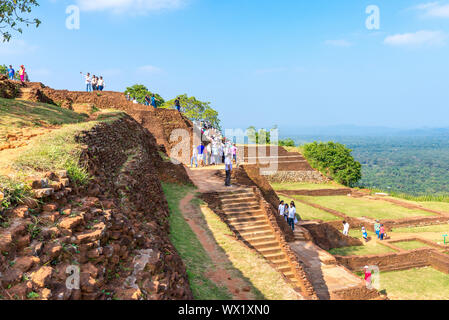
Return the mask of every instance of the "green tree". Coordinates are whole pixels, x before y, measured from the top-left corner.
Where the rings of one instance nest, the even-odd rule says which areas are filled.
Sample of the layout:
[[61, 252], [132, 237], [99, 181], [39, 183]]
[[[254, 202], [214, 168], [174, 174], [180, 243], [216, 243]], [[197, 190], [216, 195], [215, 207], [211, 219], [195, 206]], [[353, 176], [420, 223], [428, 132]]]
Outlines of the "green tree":
[[[183, 109], [186, 117], [192, 120], [205, 120], [210, 122], [213, 127], [220, 129], [220, 123], [219, 114], [216, 110], [211, 107], [210, 102], [202, 102], [193, 96], [189, 98], [187, 94], [184, 94], [177, 97], [180, 101], [181, 106]], [[165, 103], [161, 108], [173, 108], [176, 98]]]
[[[249, 126], [251, 127], [247, 128], [247, 133], [249, 141], [256, 144], [270, 144], [271, 142], [271, 133], [269, 130], [261, 129], [257, 130], [254, 126]], [[260, 141], [262, 133], [263, 134], [265, 134], [265, 141]]]
[[332, 142], [324, 143], [314, 142], [303, 146], [304, 155], [311, 165], [314, 168], [320, 171], [324, 174], [332, 178], [338, 182], [347, 186], [353, 187], [362, 177], [361, 168], [361, 164], [355, 160], [351, 154], [352, 150], [341, 144]]
[[162, 98], [159, 94], [155, 93], [150, 92], [146, 86], [139, 84], [137, 84], [131, 87], [127, 87], [125, 91], [125, 95], [128, 94], [132, 97], [136, 98], [138, 102], [143, 104], [145, 101], [145, 97], [147, 94], [150, 98], [154, 93], [156, 100], [156, 105], [158, 108], [162, 106], [165, 102], [163, 98]]
[[[5, 65], [0, 65], [0, 74], [5, 75], [9, 76], [8, 75], [8, 67]], [[20, 77], [18, 72], [16, 70], [14, 77], [15, 80], [20, 81]]]
[[11, 38], [11, 31], [16, 31], [20, 33], [23, 31], [21, 25], [25, 24], [27, 27], [34, 24], [37, 28], [41, 22], [38, 18], [31, 19], [26, 17], [25, 16], [31, 13], [33, 7], [40, 6], [36, 0], [0, 0], [0, 33], [3, 38], [3, 42], [8, 42]]
[[279, 140], [279, 144], [277, 145], [281, 146], [290, 147], [295, 147], [295, 143], [293, 139], [289, 138], [283, 140]]

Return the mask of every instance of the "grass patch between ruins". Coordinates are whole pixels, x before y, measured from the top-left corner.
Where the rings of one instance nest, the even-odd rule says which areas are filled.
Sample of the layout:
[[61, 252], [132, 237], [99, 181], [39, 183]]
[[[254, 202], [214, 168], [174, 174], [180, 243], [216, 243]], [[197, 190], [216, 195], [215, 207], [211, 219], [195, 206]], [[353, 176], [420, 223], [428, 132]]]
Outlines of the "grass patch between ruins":
[[302, 220], [321, 220], [326, 222], [329, 221], [333, 221], [342, 220], [342, 218], [338, 217], [327, 212], [299, 202], [294, 199], [295, 197], [292, 198], [279, 195], [280, 200], [282, 200], [289, 204], [291, 201], [295, 201], [296, 209], [297, 207], [297, 212], [300, 216]]
[[368, 199], [364, 198], [362, 199], [345, 196], [335, 196], [315, 197], [299, 196], [299, 198], [322, 206], [328, 208], [336, 210], [352, 217], [368, 217], [372, 219], [397, 219], [413, 217], [430, 216], [434, 216], [434, 214], [417, 209], [409, 209], [388, 202]]
[[419, 241], [414, 240], [412, 241], [407, 241], [395, 242], [391, 244], [393, 245], [404, 250], [413, 250], [422, 248], [427, 247], [431, 247], [427, 244]]
[[397, 252], [396, 251], [373, 240], [362, 246], [353, 246], [351, 247], [335, 248], [328, 251], [333, 255], [348, 256], [355, 255], [359, 256], [370, 255], [374, 255]]
[[271, 183], [272, 188], [275, 190], [311, 190], [332, 189], [337, 189], [346, 188], [343, 186], [339, 185], [335, 183], [305, 183], [297, 182], [293, 183], [288, 182], [284, 183]]

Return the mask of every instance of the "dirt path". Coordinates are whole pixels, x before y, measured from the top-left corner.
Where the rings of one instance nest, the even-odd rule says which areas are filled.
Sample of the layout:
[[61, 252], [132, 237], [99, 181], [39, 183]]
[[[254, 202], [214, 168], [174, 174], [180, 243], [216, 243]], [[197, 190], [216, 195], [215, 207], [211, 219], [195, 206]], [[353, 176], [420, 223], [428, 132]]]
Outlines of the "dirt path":
[[247, 288], [249, 285], [239, 278], [233, 278], [227, 270], [223, 269], [222, 266], [229, 262], [225, 254], [221, 252], [216, 244], [214, 239], [210, 237], [202, 226], [204, 222], [198, 208], [194, 206], [191, 202], [195, 197], [193, 193], [190, 193], [180, 201], [180, 209], [186, 221], [196, 235], [201, 244], [211, 259], [215, 267], [213, 270], [207, 270], [206, 275], [219, 286], [225, 286], [232, 296], [234, 300], [253, 300], [256, 298], [249, 292], [242, 291], [242, 288]]

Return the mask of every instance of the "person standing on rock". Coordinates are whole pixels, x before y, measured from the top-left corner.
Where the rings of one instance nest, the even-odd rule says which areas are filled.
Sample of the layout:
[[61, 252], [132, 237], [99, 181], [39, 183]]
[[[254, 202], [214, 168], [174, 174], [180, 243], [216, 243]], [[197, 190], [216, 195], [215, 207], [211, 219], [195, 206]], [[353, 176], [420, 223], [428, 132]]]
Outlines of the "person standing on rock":
[[175, 101], [174, 103], [176, 108], [179, 112], [181, 112], [181, 108], [179, 96]]
[[[85, 76], [85, 82], [86, 88], [86, 92], [91, 92], [92, 90], [92, 85], [91, 81], [92, 81], [90, 74], [91, 73], [87, 73]], [[82, 71], [81, 74], [83, 74]]]
[[288, 223], [288, 218], [289, 214], [288, 216], [289, 210], [289, 205], [286, 203], [284, 207], [284, 217], [286, 222]]
[[154, 94], [152, 94], [151, 99], [151, 106], [153, 106], [156, 110], [157, 108], [156, 100], [157, 100]]
[[10, 65], [8, 71], [9, 78], [10, 80], [14, 80], [15, 72], [15, 71], [12, 66], [13, 65]]
[[23, 84], [25, 80], [25, 69], [24, 65], [21, 65], [19, 72], [20, 79]]
[[380, 231], [380, 240], [383, 241], [385, 237], [385, 228], [383, 224], [381, 224]]
[[380, 231], [381, 225], [379, 221], [380, 220], [376, 220], [376, 223], [374, 225], [374, 229], [376, 233], [377, 238], [380, 239]]
[[94, 74], [91, 81], [92, 86], [92, 90], [95, 91], [97, 91], [97, 87], [98, 79]]
[[292, 201], [290, 205], [290, 207], [288, 211], [288, 223], [292, 230], [293, 232], [295, 229], [295, 225], [296, 211], [296, 207], [294, 202]]
[[232, 167], [232, 161], [231, 157], [227, 156], [225, 160], [225, 167], [226, 175], [225, 182], [225, 186], [230, 187], [231, 187], [231, 183]]
[[105, 87], [105, 83], [103, 78], [101, 75], [100, 78], [98, 80], [98, 89], [99, 91], [103, 91], [104, 87]]

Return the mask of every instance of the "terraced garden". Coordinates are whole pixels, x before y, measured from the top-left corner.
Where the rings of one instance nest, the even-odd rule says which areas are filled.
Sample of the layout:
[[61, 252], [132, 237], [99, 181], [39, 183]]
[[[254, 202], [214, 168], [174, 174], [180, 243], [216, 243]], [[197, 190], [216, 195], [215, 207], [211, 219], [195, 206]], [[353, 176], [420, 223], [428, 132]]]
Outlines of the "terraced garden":
[[329, 221], [337, 221], [342, 219], [338, 217], [327, 212], [301, 203], [296, 201], [295, 197], [291, 198], [283, 196], [279, 196], [282, 201], [283, 199], [286, 203], [290, 203], [291, 201], [295, 201], [296, 206], [298, 214], [299, 214], [302, 220], [321, 220], [326, 222]]
[[344, 213], [349, 216], [358, 218], [361, 217], [368, 217], [374, 219], [397, 219], [415, 217], [433, 216], [434, 214], [417, 209], [409, 209], [387, 202], [375, 200], [355, 198], [344, 196], [330, 196], [320, 197], [298, 196], [298, 199], [302, 199], [322, 206], [328, 208]]

